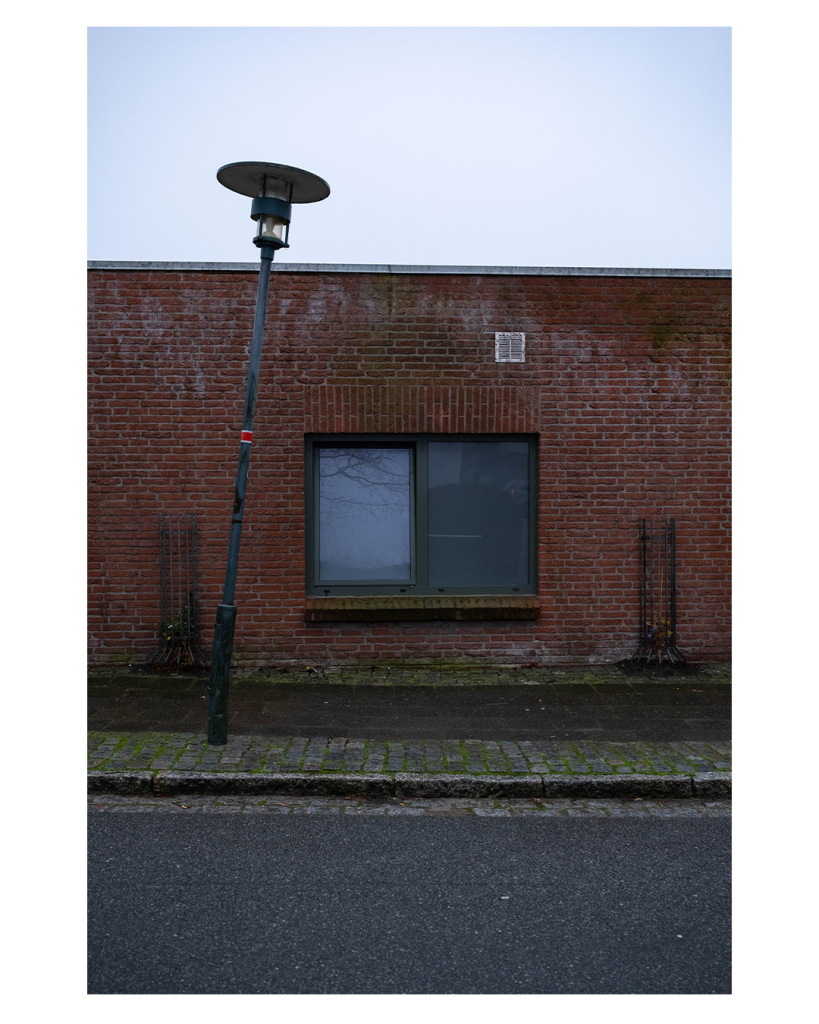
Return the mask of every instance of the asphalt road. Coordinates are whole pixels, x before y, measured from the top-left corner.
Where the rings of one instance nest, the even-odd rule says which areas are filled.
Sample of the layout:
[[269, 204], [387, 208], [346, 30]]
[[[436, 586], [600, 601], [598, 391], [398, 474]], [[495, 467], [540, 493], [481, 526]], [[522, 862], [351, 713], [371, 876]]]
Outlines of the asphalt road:
[[89, 993], [601, 993], [730, 993], [730, 818], [495, 818], [470, 815], [398, 817], [298, 812], [284, 815], [91, 813], [89, 823]]

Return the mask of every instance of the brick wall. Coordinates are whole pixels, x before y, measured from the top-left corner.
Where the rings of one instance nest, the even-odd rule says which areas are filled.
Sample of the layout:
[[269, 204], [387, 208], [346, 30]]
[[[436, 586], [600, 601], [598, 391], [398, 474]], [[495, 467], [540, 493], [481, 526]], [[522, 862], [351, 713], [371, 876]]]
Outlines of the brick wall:
[[[724, 278], [306, 272], [275, 271], [271, 284], [236, 599], [239, 608], [234, 664], [246, 666], [325, 664], [406, 658], [505, 663], [580, 663], [615, 660], [634, 651], [637, 625], [638, 518], [648, 515], [677, 518], [678, 645], [694, 661], [729, 657], [729, 380], [730, 280]], [[91, 663], [142, 662], [158, 644], [159, 598], [157, 515], [162, 510], [197, 513], [204, 641], [208, 645], [223, 582], [257, 275], [232, 271], [90, 269], [89, 622]], [[539, 620], [529, 622], [305, 623], [304, 434], [334, 432], [522, 432], [539, 434]], [[493, 360], [495, 331], [526, 332], [526, 363], [498, 364]]]

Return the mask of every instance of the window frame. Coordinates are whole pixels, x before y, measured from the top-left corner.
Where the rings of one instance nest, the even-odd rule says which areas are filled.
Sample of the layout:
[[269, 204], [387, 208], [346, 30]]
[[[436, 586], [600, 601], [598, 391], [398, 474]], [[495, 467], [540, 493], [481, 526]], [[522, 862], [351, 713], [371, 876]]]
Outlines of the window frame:
[[[537, 493], [539, 437], [535, 434], [387, 434], [323, 433], [305, 435], [305, 542], [306, 594], [310, 597], [354, 597], [405, 595], [433, 596], [450, 595], [537, 595]], [[428, 445], [432, 442], [505, 442], [527, 442], [529, 446], [529, 518], [528, 583], [502, 586], [431, 586], [428, 582]], [[410, 582], [381, 581], [356, 583], [352, 581], [320, 582], [316, 578], [319, 529], [318, 473], [320, 464], [316, 454], [321, 447], [376, 447], [410, 449]]]

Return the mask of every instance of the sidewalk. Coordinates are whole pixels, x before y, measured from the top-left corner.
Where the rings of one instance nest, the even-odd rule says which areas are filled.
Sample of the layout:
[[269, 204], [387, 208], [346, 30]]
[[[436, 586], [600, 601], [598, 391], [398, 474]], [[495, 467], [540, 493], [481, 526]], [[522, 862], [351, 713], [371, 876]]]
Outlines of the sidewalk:
[[548, 671], [519, 669], [481, 673], [456, 669], [427, 676], [397, 672], [398, 684], [383, 685], [365, 671], [356, 678], [308, 681], [316, 673], [238, 680], [231, 688], [228, 744], [211, 748], [206, 742], [206, 676], [93, 675], [89, 682], [89, 792], [171, 795], [183, 793], [398, 797], [582, 797], [730, 797], [730, 666], [720, 665], [683, 677], [626, 676], [612, 667]]

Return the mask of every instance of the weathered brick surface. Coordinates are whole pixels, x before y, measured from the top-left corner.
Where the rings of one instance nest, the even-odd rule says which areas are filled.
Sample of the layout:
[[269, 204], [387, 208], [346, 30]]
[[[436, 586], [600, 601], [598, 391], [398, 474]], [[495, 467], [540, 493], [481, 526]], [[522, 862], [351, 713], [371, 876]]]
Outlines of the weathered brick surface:
[[[310, 273], [282, 272], [272, 279], [240, 564], [235, 664], [239, 666], [352, 664], [380, 659], [566, 664], [618, 659], [634, 650], [637, 599], [637, 522], [641, 516], [675, 515], [678, 524], [678, 644], [694, 660], [720, 660], [729, 654], [729, 354], [730, 280], [715, 278], [581, 277]], [[201, 603], [207, 645], [222, 586], [256, 285], [250, 272], [90, 270], [89, 623], [92, 664], [143, 661], [156, 645], [159, 613], [157, 514], [160, 510], [198, 513]], [[304, 622], [304, 439], [307, 432], [527, 432], [539, 435], [539, 617], [536, 621]], [[523, 330], [528, 338], [525, 364], [495, 364], [493, 339], [497, 330]]]

